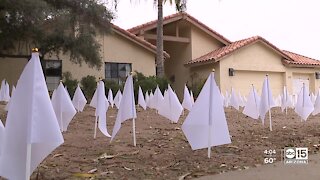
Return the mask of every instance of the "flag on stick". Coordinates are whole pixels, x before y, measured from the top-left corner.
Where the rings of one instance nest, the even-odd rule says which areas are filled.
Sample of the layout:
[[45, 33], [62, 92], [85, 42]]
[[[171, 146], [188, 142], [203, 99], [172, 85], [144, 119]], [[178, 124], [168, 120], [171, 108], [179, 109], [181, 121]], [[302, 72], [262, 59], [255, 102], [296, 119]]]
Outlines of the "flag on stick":
[[120, 129], [121, 127], [121, 123], [129, 119], [133, 119], [133, 136], [134, 146], [136, 146], [135, 126], [135, 120], [137, 116], [136, 113], [134, 96], [133, 81], [132, 75], [129, 75], [127, 78], [124, 88], [123, 95], [120, 105], [115, 124], [113, 128], [112, 137], [111, 136], [111, 141], [113, 140]]
[[268, 75], [266, 75], [263, 85], [262, 90], [260, 105], [260, 109], [259, 114], [262, 121], [263, 126], [264, 125], [265, 115], [268, 111], [269, 113], [269, 119], [270, 131], [272, 131], [272, 125], [271, 112], [271, 108], [275, 106], [275, 103], [274, 103], [272, 94], [269, 83]]
[[6, 122], [2, 153], [0, 157], [0, 175], [5, 178], [18, 180], [29, 179], [30, 176], [43, 159], [64, 142], [55, 113], [51, 104], [38, 53], [32, 53], [31, 59], [25, 67], [18, 81], [15, 93], [11, 101], [11, 108], [8, 114]]
[[78, 112], [82, 112], [87, 102], [87, 101], [79, 85], [79, 83], [74, 94], [72, 102], [74, 106], [77, 110]]
[[141, 87], [139, 85], [138, 99], [138, 103], [145, 111], [146, 109], [146, 104], [143, 94]]
[[211, 158], [211, 147], [231, 143], [229, 132], [222, 101], [220, 92], [218, 87], [214, 79], [214, 73], [212, 72], [209, 76], [196, 101], [192, 109], [189, 113], [184, 122], [182, 126], [182, 129], [190, 145], [193, 150], [205, 148], [208, 148], [208, 157]]

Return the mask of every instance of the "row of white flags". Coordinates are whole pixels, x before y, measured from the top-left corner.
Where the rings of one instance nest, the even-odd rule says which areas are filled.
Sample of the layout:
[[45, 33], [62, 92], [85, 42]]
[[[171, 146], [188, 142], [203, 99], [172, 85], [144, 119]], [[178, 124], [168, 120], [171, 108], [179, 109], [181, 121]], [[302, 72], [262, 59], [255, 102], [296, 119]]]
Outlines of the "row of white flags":
[[[32, 58], [27, 64], [18, 81], [16, 89], [11, 98], [9, 103], [7, 119], [5, 126], [0, 123], [0, 135], [3, 134], [1, 143], [0, 154], [0, 176], [10, 179], [28, 179], [40, 162], [56, 148], [64, 142], [61, 131], [66, 131], [69, 124], [76, 113], [76, 109], [82, 111], [86, 102], [85, 98], [79, 86], [72, 100], [61, 82], [58, 88], [54, 91], [51, 102], [48, 92], [40, 62], [38, 53], [32, 53]], [[197, 101], [193, 103], [193, 96], [185, 86], [184, 100], [181, 106], [176, 94], [169, 85], [167, 90], [162, 94], [158, 86], [154, 93], [146, 94], [144, 99], [141, 87], [139, 88], [138, 99], [138, 104], [143, 108], [149, 107], [156, 109], [159, 114], [174, 122], [177, 122], [184, 108], [189, 110], [190, 112], [183, 123], [182, 130], [191, 146], [193, 150], [197, 149], [208, 148], [208, 156], [210, 159], [211, 153], [211, 147], [231, 143], [228, 127], [223, 106], [224, 102], [218, 87], [214, 79], [213, 71], [209, 76], [197, 99]], [[137, 116], [134, 95], [133, 82], [132, 75], [129, 75], [125, 84], [123, 94], [118, 90], [114, 100], [109, 90], [107, 99], [103, 81], [99, 81], [90, 105], [96, 108], [95, 113], [96, 119], [94, 137], [98, 128], [105, 135], [111, 138], [112, 141], [121, 128], [121, 124], [128, 119], [132, 119], [133, 137], [134, 146], [136, 146], [135, 125], [135, 120]], [[259, 98], [253, 86], [245, 107], [247, 113], [254, 117], [260, 116], [264, 123], [264, 115], [269, 111], [270, 123], [270, 130], [272, 130], [270, 109], [274, 104], [267, 76], [263, 84], [261, 97]], [[296, 102], [296, 111], [304, 120], [313, 110], [313, 105], [308, 94], [308, 90], [304, 85]], [[107, 118], [106, 114], [110, 103], [111, 107], [114, 104], [119, 108], [111, 136], [107, 131]], [[320, 104], [319, 94], [315, 101], [316, 104]], [[251, 108], [257, 110], [257, 112], [251, 112]]]
[[[239, 106], [244, 107], [242, 113], [254, 119], [258, 119], [260, 117], [264, 124], [264, 116], [268, 110], [261, 110], [261, 108], [265, 108], [269, 109], [275, 107], [281, 107], [282, 111], [287, 111], [288, 107], [294, 109], [296, 113], [300, 116], [302, 120], [307, 120], [310, 114], [315, 115], [320, 113], [320, 88], [315, 96], [312, 92], [309, 97], [309, 90], [307, 86], [303, 85], [298, 95], [290, 95], [288, 92], [286, 87], [283, 88], [283, 93], [276, 98], [273, 98], [271, 90], [269, 86], [269, 81], [267, 77], [266, 78], [263, 85], [261, 97], [257, 92], [254, 86], [252, 84], [250, 92], [247, 98], [243, 97], [239, 93], [238, 97], [232, 87], [230, 96], [227, 91], [225, 96], [221, 95], [224, 103], [224, 107], [228, 107], [230, 106], [240, 111]], [[264, 105], [267, 101], [267, 106], [265, 107]]]

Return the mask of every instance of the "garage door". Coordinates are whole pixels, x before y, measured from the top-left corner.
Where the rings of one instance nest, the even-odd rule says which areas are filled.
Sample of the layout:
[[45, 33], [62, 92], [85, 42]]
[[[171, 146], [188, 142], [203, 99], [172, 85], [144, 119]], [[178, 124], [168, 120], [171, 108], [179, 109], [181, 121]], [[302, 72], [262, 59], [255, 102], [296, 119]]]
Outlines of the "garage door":
[[234, 88], [239, 91], [244, 95], [248, 95], [250, 90], [251, 84], [253, 84], [257, 90], [259, 95], [260, 94], [261, 94], [262, 85], [266, 75], [267, 73], [269, 76], [269, 80], [272, 91], [273, 96], [275, 97], [279, 95], [282, 91], [284, 84], [284, 73], [276, 72], [271, 72], [273, 73], [268, 72], [248, 71], [236, 71], [236, 72], [235, 76], [231, 77], [231, 83]]
[[309, 75], [307, 74], [293, 74], [292, 90], [293, 94], [298, 95], [301, 90], [302, 86], [303, 88], [303, 83], [305, 84], [309, 91], [310, 86]]

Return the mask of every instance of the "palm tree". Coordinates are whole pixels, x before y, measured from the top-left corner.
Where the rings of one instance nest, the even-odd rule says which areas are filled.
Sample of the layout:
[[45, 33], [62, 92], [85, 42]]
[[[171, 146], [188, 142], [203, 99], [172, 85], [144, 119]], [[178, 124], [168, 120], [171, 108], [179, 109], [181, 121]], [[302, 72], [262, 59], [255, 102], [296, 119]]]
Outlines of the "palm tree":
[[163, 46], [163, 3], [165, 3], [168, 1], [171, 5], [174, 3], [176, 7], [176, 10], [180, 12], [185, 11], [186, 7], [187, 0], [158, 0], [154, 0], [154, 4], [157, 4], [158, 10], [157, 32], [157, 38], [156, 42], [157, 48], [156, 67], [157, 77], [163, 77], [165, 76], [164, 69], [164, 65]]

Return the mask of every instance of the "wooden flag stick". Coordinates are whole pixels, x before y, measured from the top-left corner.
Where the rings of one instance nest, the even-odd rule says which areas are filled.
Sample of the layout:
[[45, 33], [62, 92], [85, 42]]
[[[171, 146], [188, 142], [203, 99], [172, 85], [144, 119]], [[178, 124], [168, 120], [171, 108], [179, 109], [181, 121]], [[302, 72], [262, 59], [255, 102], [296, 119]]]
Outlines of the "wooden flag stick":
[[98, 117], [96, 116], [95, 120], [95, 124], [94, 127], [95, 125], [94, 130], [94, 140], [96, 138], [97, 130], [98, 121]]
[[30, 178], [31, 163], [31, 144], [29, 143], [27, 144], [27, 148], [26, 163], [26, 180], [29, 180]]
[[[210, 88], [209, 103], [209, 121], [208, 125], [209, 123], [208, 129], [209, 127], [208, 132], [208, 158], [211, 158], [211, 142], [212, 126], [212, 103], [213, 99], [212, 99], [213, 97], [212, 92], [213, 88], [213, 84], [212, 83], [213, 79], [211, 79], [210, 84]], [[212, 73], [214, 73], [214, 70], [212, 70]]]
[[271, 109], [269, 109], [269, 119], [270, 127], [270, 131], [272, 131], [272, 124], [271, 113]]
[[133, 121], [133, 139], [134, 145], [136, 148], [136, 137], [135, 124], [135, 119], [134, 117], [132, 123]]

